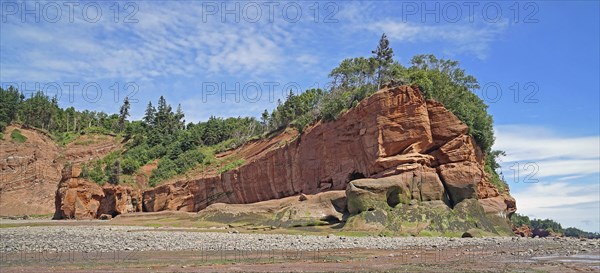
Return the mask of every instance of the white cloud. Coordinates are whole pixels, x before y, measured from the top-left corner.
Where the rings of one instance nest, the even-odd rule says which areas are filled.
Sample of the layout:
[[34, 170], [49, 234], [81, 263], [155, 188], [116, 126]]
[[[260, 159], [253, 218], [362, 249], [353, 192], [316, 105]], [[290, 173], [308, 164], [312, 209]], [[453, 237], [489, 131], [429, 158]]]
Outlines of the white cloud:
[[507, 27], [509, 23], [479, 24], [439, 24], [433, 25], [421, 24], [417, 24], [386, 19], [386, 20], [377, 21], [367, 25], [366, 28], [377, 33], [386, 33], [390, 39], [403, 42], [424, 43], [443, 43], [447, 46], [443, 49], [447, 54], [470, 53], [481, 59], [486, 59], [491, 44]]
[[496, 149], [507, 151], [507, 156], [502, 160], [509, 162], [532, 160], [539, 161], [554, 158], [587, 159], [600, 158], [600, 136], [574, 137], [562, 137], [544, 128], [520, 125], [496, 126], [496, 143], [494, 147]]
[[[502, 170], [508, 182], [512, 182], [512, 194], [517, 200], [518, 212], [537, 218], [548, 218], [556, 220], [566, 227], [573, 226], [590, 231], [600, 231], [600, 182], [598, 178], [600, 171], [600, 136], [563, 136], [544, 127], [521, 125], [496, 126], [496, 142], [494, 149], [504, 150], [508, 155], [502, 158]], [[537, 183], [523, 183], [526, 179], [537, 180]], [[516, 163], [519, 167], [519, 175], [515, 177]]]
[[[116, 78], [139, 81], [156, 77], [176, 75], [190, 76], [205, 72], [218, 73], [240, 73], [265, 74], [277, 71], [286, 57], [281, 49], [284, 43], [294, 36], [279, 28], [264, 28], [259, 31], [256, 24], [230, 24], [217, 21], [202, 22], [200, 6], [174, 2], [167, 3], [139, 2], [140, 9], [136, 16], [139, 22], [131, 24], [108, 22], [103, 21], [93, 24], [77, 19], [72, 23], [61, 21], [55, 24], [31, 23], [15, 23], [3, 24], [3, 55], [14, 55], [15, 62], [2, 61], [2, 80], [37, 81], [80, 80], [94, 80]], [[5, 39], [9, 39], [12, 43], [7, 43]]]
[[524, 189], [512, 193], [517, 201], [518, 212], [532, 217], [544, 219], [548, 218], [556, 220], [565, 227], [574, 226], [589, 231], [600, 232], [600, 185], [596, 183], [582, 185], [573, 183], [574, 181], [567, 182], [559, 182], [547, 184], [532, 184]]
[[382, 11], [381, 5], [377, 5], [370, 2], [352, 2], [341, 5], [339, 17], [341, 21], [349, 22], [348, 31], [360, 31], [367, 30], [378, 35], [385, 32], [391, 41], [425, 44], [429, 43], [440, 47], [444, 54], [452, 55], [461, 54], [473, 55], [480, 59], [484, 59], [488, 56], [492, 43], [500, 38], [509, 26], [509, 21], [503, 20], [493, 23], [488, 23], [480, 17], [473, 22], [466, 17], [461, 19], [457, 22], [450, 22], [442, 21], [437, 23], [429, 22], [423, 22], [414, 18], [403, 18], [402, 8], [398, 5], [392, 4]]

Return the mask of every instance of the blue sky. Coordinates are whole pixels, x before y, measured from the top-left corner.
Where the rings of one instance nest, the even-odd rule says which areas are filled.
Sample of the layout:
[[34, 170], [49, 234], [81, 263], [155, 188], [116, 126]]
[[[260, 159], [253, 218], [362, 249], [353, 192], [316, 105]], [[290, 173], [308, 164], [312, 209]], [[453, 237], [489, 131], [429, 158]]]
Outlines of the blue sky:
[[[502, 170], [517, 201], [519, 212], [534, 217], [556, 219], [565, 225], [600, 232], [600, 119], [599, 106], [600, 82], [599, 4], [595, 1], [511, 2], [316, 2], [226, 2], [193, 1], [171, 2], [134, 2], [130, 7], [121, 2], [82, 2], [73, 7], [73, 18], [69, 18], [69, 6], [62, 2], [19, 2], [3, 1], [0, 35], [0, 80], [3, 86], [16, 83], [24, 90], [43, 89], [50, 95], [57, 93], [56, 85], [61, 87], [60, 105], [115, 113], [126, 94], [139, 102], [133, 106], [133, 118], [140, 118], [147, 102], [163, 94], [172, 105], [181, 103], [188, 122], [204, 120], [211, 116], [258, 116], [265, 109], [271, 109], [286, 90], [327, 86], [329, 71], [344, 58], [369, 55], [383, 31], [388, 34], [397, 60], [406, 65], [414, 54], [430, 53], [460, 61], [461, 66], [480, 81], [482, 88], [476, 92], [489, 103], [497, 134], [496, 148], [507, 151]], [[38, 23], [33, 13], [25, 14], [24, 9], [35, 10], [40, 12]], [[516, 162], [520, 167], [519, 178], [515, 179]], [[75, 85], [73, 95], [69, 95], [68, 85]], [[97, 98], [95, 85], [103, 91]], [[87, 86], [87, 97], [82, 94], [83, 86]], [[235, 11], [227, 15], [223, 8]]]

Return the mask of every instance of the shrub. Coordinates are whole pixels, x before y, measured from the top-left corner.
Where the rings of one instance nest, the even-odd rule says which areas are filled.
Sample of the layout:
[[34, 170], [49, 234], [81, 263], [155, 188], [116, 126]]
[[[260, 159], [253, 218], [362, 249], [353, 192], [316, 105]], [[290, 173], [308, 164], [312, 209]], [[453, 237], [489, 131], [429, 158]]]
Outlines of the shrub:
[[108, 178], [105, 173], [103, 169], [99, 163], [96, 163], [94, 167], [93, 168], [89, 170], [89, 178], [96, 183], [101, 185], [105, 183], [103, 182], [106, 182]]
[[150, 178], [150, 186], [155, 186], [159, 182], [172, 177], [178, 174], [182, 174], [186, 172], [201, 163], [205, 157], [203, 153], [198, 150], [191, 150], [179, 155], [175, 160], [171, 160], [169, 157], [165, 157], [160, 160], [157, 168], [153, 170], [152, 174]]
[[135, 160], [136, 159], [130, 158], [126, 158], [122, 160], [121, 164], [121, 168], [124, 174], [131, 174], [135, 173], [140, 166], [140, 163]]
[[514, 213], [511, 218], [512, 224], [518, 227], [525, 225], [530, 226], [531, 224], [530, 218], [528, 216], [519, 214], [520, 213]]
[[26, 137], [22, 135], [20, 130], [16, 129], [14, 129], [11, 133], [11, 139], [19, 143], [24, 143], [27, 139]]
[[159, 161], [158, 167], [154, 170], [152, 172], [149, 183], [152, 187], [156, 186], [160, 181], [164, 180], [173, 176], [177, 174], [176, 170], [176, 166], [177, 167], [173, 161], [167, 158], [164, 158]]
[[148, 150], [147, 154], [150, 159], [153, 159], [160, 158], [166, 154], [167, 150], [163, 145], [158, 145], [154, 146]]
[[246, 160], [242, 159], [237, 159], [239, 160], [236, 160], [227, 164], [219, 169], [219, 174], [232, 170], [244, 164]]

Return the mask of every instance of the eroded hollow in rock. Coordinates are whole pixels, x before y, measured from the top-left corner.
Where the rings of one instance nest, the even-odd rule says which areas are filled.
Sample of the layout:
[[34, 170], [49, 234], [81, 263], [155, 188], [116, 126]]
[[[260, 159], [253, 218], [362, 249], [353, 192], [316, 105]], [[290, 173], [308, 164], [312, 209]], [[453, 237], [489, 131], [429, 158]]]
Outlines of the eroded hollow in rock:
[[400, 202], [400, 189], [398, 188], [392, 188], [391, 190], [387, 192], [387, 203], [389, 207], [395, 208]]
[[367, 177], [363, 174], [359, 172], [355, 171], [354, 171], [348, 175], [348, 182], [355, 180], [360, 179], [366, 178]]

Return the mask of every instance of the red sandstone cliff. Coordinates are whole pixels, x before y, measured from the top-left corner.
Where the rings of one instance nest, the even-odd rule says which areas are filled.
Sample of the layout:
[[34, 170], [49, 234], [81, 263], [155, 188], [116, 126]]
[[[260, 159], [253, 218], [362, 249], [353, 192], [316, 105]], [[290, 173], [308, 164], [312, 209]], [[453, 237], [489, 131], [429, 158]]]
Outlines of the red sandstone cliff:
[[138, 212], [142, 211], [141, 200], [142, 196], [140, 191], [127, 186], [123, 186], [106, 184], [102, 187], [95, 183], [86, 180], [79, 177], [81, 170], [76, 167], [65, 167], [62, 171], [62, 178], [55, 193], [55, 205], [56, 209], [54, 219], [94, 219], [103, 214], [114, 216], [125, 213]]
[[[278, 148], [269, 147], [262, 151], [253, 151], [253, 156], [247, 159], [247, 163], [236, 169], [211, 177], [179, 181], [159, 186], [143, 193], [143, 211], [179, 210], [184, 211], [198, 211], [213, 203], [250, 203], [301, 194], [313, 194], [324, 191], [346, 189], [350, 181], [361, 178], [382, 178], [409, 174], [419, 181], [419, 200], [425, 194], [429, 200], [444, 200], [451, 207], [466, 199], [478, 199], [486, 212], [509, 217], [516, 209], [515, 200], [506, 193], [500, 193], [489, 181], [483, 169], [484, 156], [468, 132], [468, 127], [440, 104], [433, 101], [426, 101], [417, 89], [406, 86], [383, 89], [366, 99], [333, 122], [320, 122], [310, 127], [300, 136]], [[248, 145], [235, 152], [244, 155], [250, 147], [263, 147], [259, 145]]]
[[[6, 128], [3, 139], [0, 139], [0, 216], [5, 216], [39, 214], [49, 214], [55, 211], [54, 199], [57, 186], [61, 180], [61, 171], [65, 162], [70, 161], [76, 164], [94, 159], [100, 158], [113, 151], [120, 148], [121, 144], [113, 137], [101, 135], [81, 135], [74, 141], [63, 147], [57, 145], [45, 132], [32, 128], [27, 128], [16, 125], [11, 125]], [[19, 130], [26, 140], [22, 143], [11, 140], [10, 136], [13, 130]]]

